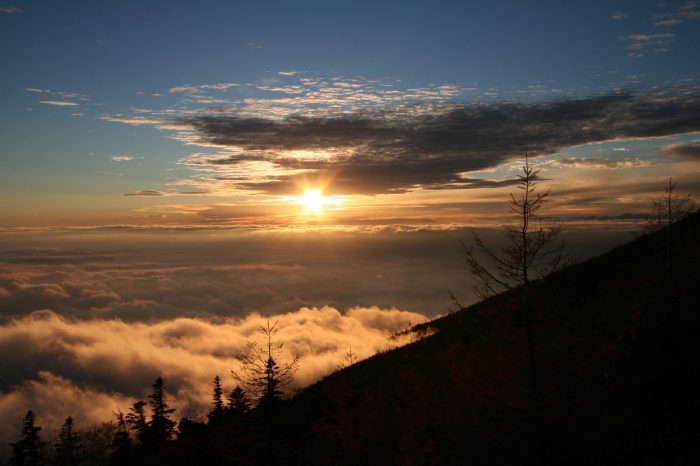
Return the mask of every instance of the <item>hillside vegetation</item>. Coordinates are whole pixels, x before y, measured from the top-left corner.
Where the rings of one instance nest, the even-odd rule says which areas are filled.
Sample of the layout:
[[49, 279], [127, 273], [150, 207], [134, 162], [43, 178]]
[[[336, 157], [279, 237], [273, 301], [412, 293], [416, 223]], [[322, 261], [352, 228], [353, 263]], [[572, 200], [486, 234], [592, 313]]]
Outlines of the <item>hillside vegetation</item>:
[[649, 234], [598, 257], [570, 267], [531, 284], [536, 368], [529, 364], [517, 290], [504, 293], [414, 329], [435, 333], [411, 345], [375, 356], [329, 376], [269, 412], [207, 428], [172, 445], [170, 462], [188, 463], [196, 458], [216, 463], [325, 464], [696, 464], [700, 461], [700, 371], [700, 319], [696, 295], [700, 287], [700, 212], [673, 226], [671, 260], [667, 262], [666, 231]]

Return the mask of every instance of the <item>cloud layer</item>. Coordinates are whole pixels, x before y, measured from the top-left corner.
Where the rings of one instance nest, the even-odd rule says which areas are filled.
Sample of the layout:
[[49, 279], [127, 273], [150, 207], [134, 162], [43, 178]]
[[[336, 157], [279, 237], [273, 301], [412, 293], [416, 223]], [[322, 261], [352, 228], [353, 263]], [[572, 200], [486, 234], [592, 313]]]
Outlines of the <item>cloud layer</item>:
[[[144, 399], [156, 377], [161, 376], [165, 379], [171, 402], [181, 416], [184, 411], [205, 413], [210, 402], [212, 377], [221, 375], [227, 390], [234, 388], [230, 370], [238, 370], [238, 358], [245, 349], [247, 341], [256, 341], [266, 318], [254, 313], [243, 319], [226, 319], [216, 322], [198, 319], [184, 318], [149, 324], [100, 319], [84, 321], [68, 319], [48, 310], [35, 312], [0, 327], [0, 351], [3, 355], [0, 383], [0, 442], [4, 445], [18, 437], [22, 414], [33, 408], [47, 434], [57, 429], [67, 416], [74, 416], [79, 427], [110, 420], [113, 412], [118, 409], [125, 411], [135, 399]], [[294, 387], [304, 386], [335, 370], [349, 348], [361, 359], [408, 342], [410, 337], [389, 339], [394, 333], [426, 320], [424, 315], [394, 309], [354, 308], [344, 314], [331, 307], [303, 309], [269, 317], [273, 321], [278, 321], [280, 330], [275, 339], [290, 353], [300, 355], [300, 368], [294, 379]]]

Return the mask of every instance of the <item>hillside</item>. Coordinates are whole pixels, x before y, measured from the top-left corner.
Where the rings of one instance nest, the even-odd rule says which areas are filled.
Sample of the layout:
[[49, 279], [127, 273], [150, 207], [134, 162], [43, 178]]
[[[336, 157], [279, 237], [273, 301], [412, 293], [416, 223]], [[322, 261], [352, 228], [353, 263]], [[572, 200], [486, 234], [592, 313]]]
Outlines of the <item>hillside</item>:
[[644, 236], [598, 257], [573, 266], [532, 284], [536, 370], [534, 381], [527, 352], [525, 327], [518, 315], [519, 296], [517, 292], [502, 294], [422, 326], [437, 330], [435, 334], [406, 347], [378, 355], [329, 376], [305, 390], [270, 414], [187, 434], [165, 453], [168, 462], [307, 464], [696, 464], [700, 461], [700, 384], [694, 376], [700, 371], [699, 317], [696, 294], [700, 284], [700, 212], [673, 226], [670, 271], [666, 274], [666, 231]]

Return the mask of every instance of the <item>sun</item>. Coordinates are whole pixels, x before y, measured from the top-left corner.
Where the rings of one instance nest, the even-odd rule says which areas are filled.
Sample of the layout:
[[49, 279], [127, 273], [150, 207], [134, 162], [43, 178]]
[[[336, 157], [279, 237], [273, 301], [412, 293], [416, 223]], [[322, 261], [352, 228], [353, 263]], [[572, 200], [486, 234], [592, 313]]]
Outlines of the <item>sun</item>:
[[305, 189], [303, 196], [300, 197], [300, 202], [304, 207], [305, 213], [310, 214], [318, 215], [322, 212], [325, 201], [321, 191], [316, 189]]

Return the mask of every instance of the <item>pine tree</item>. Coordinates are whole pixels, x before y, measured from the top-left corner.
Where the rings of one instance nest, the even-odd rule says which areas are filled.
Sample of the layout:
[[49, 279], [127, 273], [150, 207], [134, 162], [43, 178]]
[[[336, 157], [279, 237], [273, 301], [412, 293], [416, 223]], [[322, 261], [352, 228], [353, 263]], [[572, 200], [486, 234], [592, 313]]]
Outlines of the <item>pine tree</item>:
[[244, 391], [238, 384], [229, 394], [227, 398], [228, 400], [228, 404], [226, 408], [227, 413], [232, 415], [237, 416], [244, 414], [250, 409], [250, 404], [249, 400]]
[[214, 386], [213, 391], [212, 410], [208, 413], [209, 424], [214, 423], [221, 419], [224, 413], [223, 394], [220, 377], [217, 374], [214, 378]]
[[145, 411], [146, 401], [137, 401], [132, 406], [129, 413], [126, 415], [125, 420], [126, 425], [131, 431], [135, 433], [136, 439], [143, 445], [146, 441], [148, 424], [146, 418]]
[[168, 417], [176, 410], [169, 407], [165, 400], [163, 377], [158, 377], [153, 385], [153, 392], [149, 397], [149, 404], [151, 408], [151, 420], [147, 428], [149, 441], [156, 443], [161, 443], [171, 439], [174, 433], [176, 422]]
[[43, 452], [43, 448], [46, 442], [41, 441], [39, 434], [41, 427], [35, 426], [36, 417], [33, 411], [29, 410], [26, 414], [23, 420], [21, 437], [19, 441], [15, 443], [11, 443], [12, 454], [8, 463], [12, 466], [34, 466], [43, 464], [44, 460]]
[[65, 421], [60, 430], [59, 435], [59, 441], [55, 451], [54, 462], [56, 465], [65, 466], [74, 466], [79, 464], [80, 460], [80, 438], [74, 431], [74, 420], [69, 416]]
[[115, 415], [117, 422], [117, 427], [111, 444], [112, 450], [112, 459], [114, 463], [119, 464], [123, 462], [122, 460], [127, 456], [131, 446], [131, 442], [125, 417], [121, 411], [117, 411]]

